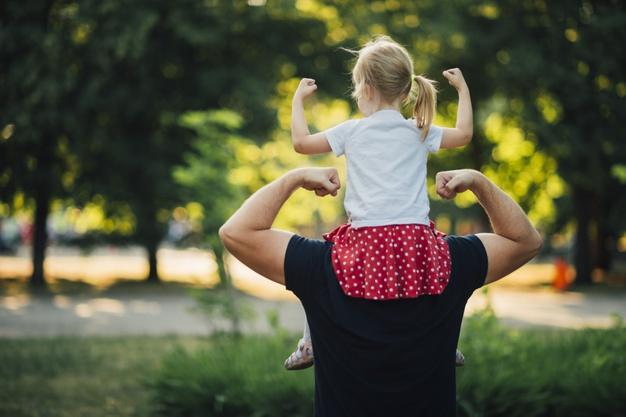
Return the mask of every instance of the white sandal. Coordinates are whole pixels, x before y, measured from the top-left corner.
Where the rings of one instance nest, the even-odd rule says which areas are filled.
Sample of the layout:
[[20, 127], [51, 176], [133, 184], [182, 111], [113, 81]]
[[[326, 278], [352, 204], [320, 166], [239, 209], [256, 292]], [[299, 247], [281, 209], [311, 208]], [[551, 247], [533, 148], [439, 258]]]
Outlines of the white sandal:
[[456, 352], [455, 363], [456, 367], [460, 367], [464, 366], [465, 362], [465, 358], [462, 352], [458, 350], [456, 350]]
[[299, 370], [308, 368], [314, 365], [314, 358], [312, 344], [310, 339], [305, 341], [304, 339], [300, 339], [297, 346], [297, 349], [285, 360], [284, 365], [285, 369], [290, 370]]

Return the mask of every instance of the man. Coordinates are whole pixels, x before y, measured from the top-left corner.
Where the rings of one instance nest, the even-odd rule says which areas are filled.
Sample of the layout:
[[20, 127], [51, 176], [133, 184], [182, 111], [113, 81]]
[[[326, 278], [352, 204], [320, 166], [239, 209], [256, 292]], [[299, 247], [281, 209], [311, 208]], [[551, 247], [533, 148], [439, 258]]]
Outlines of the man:
[[313, 191], [319, 196], [336, 195], [340, 185], [336, 170], [331, 168], [304, 168], [291, 171], [254, 193], [220, 230], [220, 236], [230, 252], [245, 264], [267, 278], [284, 285], [299, 297], [307, 314], [315, 352], [316, 416], [362, 417], [367, 416], [426, 416], [443, 417], [455, 415], [455, 372], [454, 359], [465, 303], [475, 289], [504, 277], [534, 257], [542, 245], [541, 238], [519, 206], [481, 173], [471, 170], [459, 170], [438, 173], [436, 179], [437, 192], [443, 198], [452, 199], [459, 193], [469, 190], [474, 193], [490, 219], [494, 232], [461, 237], [447, 237], [452, 263], [452, 271], [449, 283], [441, 295], [382, 302], [348, 297], [342, 291], [336, 279], [331, 263], [331, 243], [307, 239], [288, 232], [271, 229], [271, 225], [283, 204], [295, 190], [301, 187]]

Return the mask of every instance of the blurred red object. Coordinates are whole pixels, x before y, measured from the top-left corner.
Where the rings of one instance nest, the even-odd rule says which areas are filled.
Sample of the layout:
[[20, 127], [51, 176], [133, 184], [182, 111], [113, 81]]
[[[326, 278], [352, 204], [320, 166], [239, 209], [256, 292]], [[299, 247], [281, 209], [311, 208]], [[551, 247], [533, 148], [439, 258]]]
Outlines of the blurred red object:
[[562, 291], [566, 290], [569, 285], [568, 274], [568, 265], [566, 261], [561, 257], [557, 257], [554, 263], [555, 269], [555, 273], [554, 278], [552, 284], [553, 288], [557, 290]]

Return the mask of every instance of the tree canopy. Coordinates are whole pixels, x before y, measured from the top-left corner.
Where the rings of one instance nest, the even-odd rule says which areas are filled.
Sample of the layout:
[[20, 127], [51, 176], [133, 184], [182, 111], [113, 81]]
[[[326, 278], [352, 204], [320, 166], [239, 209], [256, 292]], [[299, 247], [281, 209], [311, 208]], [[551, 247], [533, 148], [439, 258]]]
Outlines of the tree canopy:
[[[442, 69], [460, 67], [469, 83], [476, 115], [474, 140], [466, 149], [441, 152], [430, 160], [430, 171], [462, 167], [480, 168], [519, 201], [546, 234], [574, 232], [575, 256], [579, 282], [590, 282], [593, 268], [610, 269], [617, 243], [625, 231], [626, 152], [623, 131], [626, 61], [622, 49], [626, 39], [626, 10], [622, 1], [509, 0], [497, 2], [470, 0], [435, 2], [298, 0], [265, 2], [204, 0], [154, 1], [87, 0], [82, 2], [53, 0], [45, 2], [7, 0], [0, 5], [0, 85], [0, 216], [16, 210], [30, 210], [35, 228], [33, 282], [43, 283], [47, 220], [53, 203], [63, 207], [97, 207], [108, 222], [103, 235], [121, 234], [147, 248], [151, 278], [158, 279], [156, 253], [172, 211], [193, 201], [202, 207], [205, 239], [217, 254], [221, 249], [215, 237], [216, 228], [243, 197], [286, 169], [305, 164], [344, 164], [331, 156], [307, 158], [294, 154], [289, 142], [290, 99], [300, 77], [316, 77], [320, 90], [306, 108], [313, 129], [322, 130], [357, 114], [349, 95], [351, 56], [339, 48], [356, 48], [377, 34], [389, 34], [407, 47], [414, 57], [416, 70], [439, 81], [440, 99], [436, 124], [453, 125], [456, 112], [456, 93], [443, 82]], [[294, 196], [278, 223], [317, 234], [342, 220], [341, 200], [316, 200], [304, 193]], [[450, 224], [469, 217], [484, 221], [474, 199], [464, 196], [453, 205], [439, 203], [432, 192], [432, 215]]]

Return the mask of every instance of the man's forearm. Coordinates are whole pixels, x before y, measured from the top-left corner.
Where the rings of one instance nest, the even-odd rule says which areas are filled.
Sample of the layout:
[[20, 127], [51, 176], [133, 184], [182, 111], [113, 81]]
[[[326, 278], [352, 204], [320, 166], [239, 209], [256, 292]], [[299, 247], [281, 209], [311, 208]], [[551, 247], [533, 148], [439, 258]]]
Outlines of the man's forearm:
[[485, 284], [493, 282], [507, 275], [527, 262], [535, 256], [541, 248], [542, 240], [539, 234], [531, 224], [526, 215], [518, 204], [481, 173], [474, 170], [463, 169], [459, 170], [439, 172], [436, 176], [437, 193], [442, 197], [448, 199], [454, 198], [460, 193], [470, 190], [474, 193], [490, 219], [494, 233], [480, 233], [476, 236], [481, 240], [486, 252], [488, 269], [485, 278]]
[[272, 225], [280, 209], [293, 192], [300, 187], [315, 192], [317, 196], [336, 195], [340, 185], [337, 170], [333, 168], [300, 168], [289, 172], [256, 192], [245, 202], [219, 230], [220, 237], [227, 250], [243, 263], [258, 273], [280, 284], [285, 284], [284, 267], [285, 253], [293, 233], [274, 229]]
[[227, 231], [254, 231], [270, 229], [280, 209], [288, 198], [301, 186], [302, 182], [301, 170], [292, 170], [273, 182], [263, 187], [253, 194], [231, 217], [224, 225], [223, 229]]
[[470, 188], [475, 195], [489, 217], [492, 226], [495, 233], [516, 242], [534, 244], [541, 241], [539, 234], [531, 224], [527, 216], [517, 203], [482, 174], [476, 171], [474, 180]]

